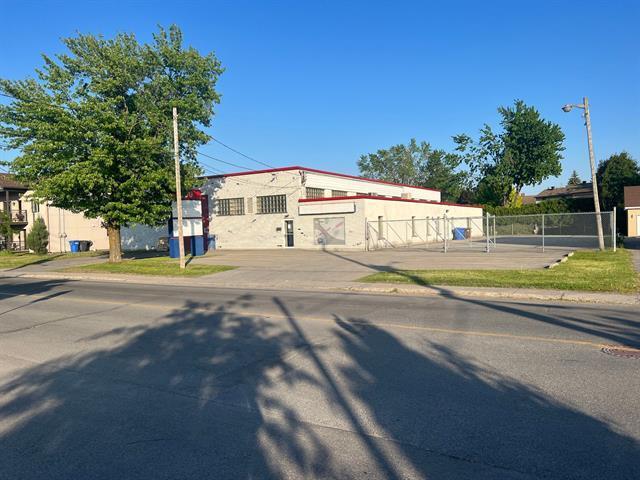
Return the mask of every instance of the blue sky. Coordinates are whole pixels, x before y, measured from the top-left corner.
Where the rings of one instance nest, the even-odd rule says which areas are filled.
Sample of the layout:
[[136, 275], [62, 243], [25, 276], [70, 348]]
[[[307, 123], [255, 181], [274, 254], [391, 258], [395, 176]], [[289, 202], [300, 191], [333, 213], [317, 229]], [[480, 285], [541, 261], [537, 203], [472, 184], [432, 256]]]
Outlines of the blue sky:
[[[589, 175], [586, 138], [579, 112], [563, 113], [559, 108], [567, 102], [580, 102], [584, 94], [590, 97], [595, 151], [598, 160], [625, 149], [640, 161], [640, 2], [550, 1], [443, 2], [307, 1], [265, 2], [174, 2], [152, 1], [108, 2], [37, 2], [0, 0], [3, 20], [0, 32], [0, 77], [17, 79], [30, 75], [41, 63], [40, 54], [61, 52], [59, 38], [80, 32], [110, 35], [123, 31], [136, 33], [141, 41], [148, 41], [157, 24], [179, 24], [188, 42], [203, 52], [214, 51], [227, 69], [218, 86], [223, 96], [210, 132], [220, 140], [262, 161], [279, 166], [296, 164], [356, 174], [359, 155], [415, 138], [445, 149], [452, 148], [451, 135], [464, 132], [475, 135], [483, 123], [497, 124], [497, 108], [519, 98], [537, 107], [545, 118], [560, 124], [567, 136], [563, 176], [546, 181], [543, 186], [564, 184], [574, 167], [584, 179]], [[215, 144], [201, 150], [222, 159], [252, 167], [259, 166]], [[219, 170], [235, 170], [220, 163]], [[538, 186], [527, 188], [528, 193], [540, 190]]]

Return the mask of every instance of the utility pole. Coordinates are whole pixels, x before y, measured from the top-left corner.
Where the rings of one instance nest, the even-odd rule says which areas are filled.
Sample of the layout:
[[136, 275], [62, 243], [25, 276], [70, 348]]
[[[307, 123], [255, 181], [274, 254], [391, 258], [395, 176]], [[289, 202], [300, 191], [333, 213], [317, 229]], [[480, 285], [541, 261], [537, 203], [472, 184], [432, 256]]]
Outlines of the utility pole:
[[589, 154], [592, 178], [593, 193], [596, 216], [596, 220], [598, 236], [599, 247], [602, 252], [605, 248], [603, 231], [597, 182], [596, 173], [595, 158], [593, 149], [591, 129], [590, 114], [589, 106], [587, 97], [583, 97], [583, 102], [585, 113], [585, 122], [587, 131]]
[[175, 171], [176, 195], [177, 216], [179, 244], [179, 253], [180, 269], [185, 269], [186, 265], [185, 258], [183, 224], [182, 202], [181, 187], [180, 158], [179, 151], [178, 120], [177, 107], [173, 107], [173, 124]]
[[589, 106], [587, 97], [583, 97], [583, 104], [568, 104], [563, 106], [562, 109], [565, 112], [570, 112], [574, 107], [584, 109], [585, 111], [585, 123], [587, 131], [588, 146], [590, 163], [592, 178], [592, 185], [596, 218], [599, 247], [602, 252], [605, 248], [603, 230], [600, 209], [600, 205], [597, 184], [595, 160], [593, 149], [591, 129], [590, 114]]

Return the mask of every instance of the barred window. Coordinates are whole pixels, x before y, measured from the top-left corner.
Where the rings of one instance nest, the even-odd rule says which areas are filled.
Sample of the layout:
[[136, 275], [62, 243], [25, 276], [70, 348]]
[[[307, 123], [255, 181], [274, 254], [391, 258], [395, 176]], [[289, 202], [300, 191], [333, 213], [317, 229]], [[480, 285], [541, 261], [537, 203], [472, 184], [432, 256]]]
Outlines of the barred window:
[[342, 197], [347, 196], [347, 191], [339, 190], [332, 190], [332, 197]]
[[306, 198], [323, 198], [324, 196], [324, 189], [320, 188], [306, 187]]
[[283, 195], [257, 196], [257, 213], [262, 214], [283, 213], [287, 213], [286, 195], [282, 194]]
[[217, 199], [217, 214], [221, 216], [244, 215], [244, 198], [231, 198], [227, 199]]

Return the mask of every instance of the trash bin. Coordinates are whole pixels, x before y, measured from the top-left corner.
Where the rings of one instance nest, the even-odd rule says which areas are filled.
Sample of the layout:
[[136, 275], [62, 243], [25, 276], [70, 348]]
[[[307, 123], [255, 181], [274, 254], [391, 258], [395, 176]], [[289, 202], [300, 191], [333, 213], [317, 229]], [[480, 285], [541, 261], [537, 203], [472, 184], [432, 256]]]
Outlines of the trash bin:
[[79, 250], [80, 252], [84, 252], [89, 251], [89, 250], [93, 243], [94, 242], [86, 240], [77, 241], [79, 242]]
[[73, 253], [76, 253], [80, 251], [80, 241], [76, 240], [70, 240], [69, 243], [70, 247], [70, 251]]
[[465, 239], [470, 239], [471, 237], [471, 228], [465, 228], [464, 235]]
[[456, 240], [464, 240], [465, 238], [465, 232], [466, 228], [461, 227], [457, 227], [453, 229], [453, 239]]

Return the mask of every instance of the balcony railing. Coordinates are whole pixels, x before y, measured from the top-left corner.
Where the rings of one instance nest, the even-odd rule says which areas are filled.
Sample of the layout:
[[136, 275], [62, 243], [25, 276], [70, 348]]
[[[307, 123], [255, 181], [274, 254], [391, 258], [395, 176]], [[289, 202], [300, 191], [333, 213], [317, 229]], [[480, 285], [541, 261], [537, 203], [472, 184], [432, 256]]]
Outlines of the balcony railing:
[[[27, 210], [10, 210], [9, 212], [10, 218], [10, 222], [13, 224], [27, 223], [28, 222], [27, 218]], [[0, 220], [1, 222], [4, 216], [4, 215], [0, 216]], [[1, 211], [2, 214], [5, 211]]]
[[27, 249], [25, 242], [21, 240], [17, 240], [5, 241], [4, 239], [0, 239], [0, 251], [6, 250], [11, 251], [19, 252], [28, 250]]

